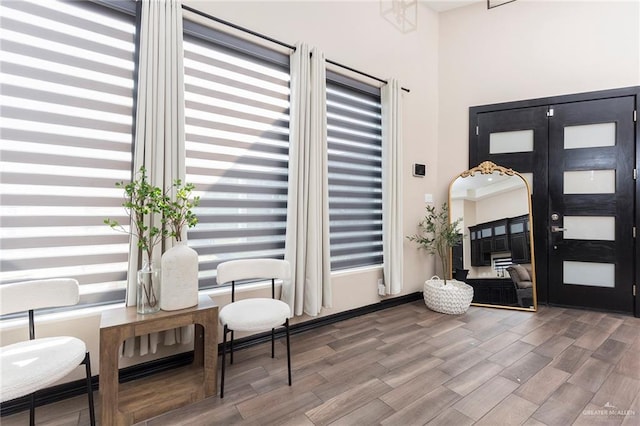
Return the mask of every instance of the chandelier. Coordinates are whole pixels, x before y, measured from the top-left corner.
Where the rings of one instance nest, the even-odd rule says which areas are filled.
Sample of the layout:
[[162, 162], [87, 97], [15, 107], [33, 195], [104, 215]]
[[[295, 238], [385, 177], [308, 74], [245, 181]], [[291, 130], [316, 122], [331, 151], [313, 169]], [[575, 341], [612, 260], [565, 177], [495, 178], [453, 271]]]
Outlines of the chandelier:
[[517, 0], [487, 0], [487, 9], [491, 9], [509, 3], [516, 1]]
[[403, 34], [406, 33], [411, 32], [417, 29], [417, 0], [380, 0], [380, 14]]

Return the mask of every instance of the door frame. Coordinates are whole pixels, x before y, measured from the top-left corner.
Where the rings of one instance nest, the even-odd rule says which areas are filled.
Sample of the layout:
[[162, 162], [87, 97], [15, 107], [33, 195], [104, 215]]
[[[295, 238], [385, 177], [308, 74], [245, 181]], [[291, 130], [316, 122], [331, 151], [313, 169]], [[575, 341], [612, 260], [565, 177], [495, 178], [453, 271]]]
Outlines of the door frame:
[[[482, 113], [504, 111], [517, 109], [548, 106], [609, 98], [634, 96], [635, 102], [636, 119], [634, 123], [635, 153], [635, 170], [640, 174], [640, 132], [638, 115], [640, 117], [640, 86], [628, 87], [532, 99], [469, 107], [469, 146], [468, 169], [475, 166], [486, 160], [492, 161], [491, 156], [481, 155], [478, 151], [478, 137], [476, 133], [476, 126], [478, 122], [478, 115]], [[538, 279], [538, 303], [548, 303], [549, 285], [547, 273], [548, 269], [548, 240], [549, 216], [539, 211], [534, 211], [534, 233], [536, 240], [536, 259], [537, 269], [545, 272], [545, 274], [537, 274], [541, 279], [544, 275], [544, 280]], [[635, 288], [634, 315], [640, 318], [640, 266], [637, 260], [640, 255], [640, 175], [635, 181], [634, 222], [636, 233], [633, 246], [635, 261], [633, 267], [633, 272]], [[548, 193], [541, 194], [534, 191], [533, 198], [533, 206], [547, 206]], [[503, 166], [510, 167], [509, 164], [499, 164]]]

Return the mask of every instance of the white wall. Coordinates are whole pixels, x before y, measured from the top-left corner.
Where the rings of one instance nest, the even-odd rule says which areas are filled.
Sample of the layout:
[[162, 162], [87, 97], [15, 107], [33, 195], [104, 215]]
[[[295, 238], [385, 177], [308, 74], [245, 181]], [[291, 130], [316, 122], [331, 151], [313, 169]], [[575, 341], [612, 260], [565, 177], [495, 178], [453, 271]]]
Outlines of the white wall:
[[439, 168], [439, 189], [446, 192], [446, 182], [468, 166], [468, 108], [472, 106], [640, 85], [640, 4], [639, 0], [619, 1], [614, 0], [580, 1], [519, 0], [490, 10], [482, 2], [440, 14], [439, 51], [439, 139], [440, 143]]
[[505, 192], [501, 192], [492, 196], [483, 198], [475, 202], [475, 222], [468, 222], [468, 226], [472, 226], [478, 224], [509, 217], [515, 217], [529, 213], [528, 193], [523, 184], [522, 187]]

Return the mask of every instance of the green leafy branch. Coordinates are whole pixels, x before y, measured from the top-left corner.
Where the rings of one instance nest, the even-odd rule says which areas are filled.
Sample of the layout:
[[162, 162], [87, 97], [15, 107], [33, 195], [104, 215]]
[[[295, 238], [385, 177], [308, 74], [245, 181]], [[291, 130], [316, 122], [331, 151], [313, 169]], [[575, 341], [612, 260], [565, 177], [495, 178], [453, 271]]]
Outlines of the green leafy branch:
[[182, 237], [182, 232], [185, 226], [189, 228], [194, 226], [199, 222], [196, 216], [192, 211], [193, 208], [199, 205], [200, 197], [195, 197], [190, 201], [192, 191], [195, 189], [195, 185], [190, 183], [185, 183], [183, 187], [181, 179], [176, 179], [172, 186], [175, 197], [175, 201], [168, 195], [164, 195], [162, 205], [163, 219], [170, 229], [169, 236], [175, 237], [176, 241], [181, 241]]
[[444, 202], [439, 212], [434, 206], [426, 206], [427, 215], [419, 222], [418, 226], [420, 233], [405, 237], [409, 240], [415, 242], [423, 249], [432, 254], [436, 254], [440, 259], [444, 276], [445, 286], [449, 272], [450, 249], [460, 243], [463, 237], [458, 231], [458, 226], [463, 218], [459, 218], [453, 222], [450, 222], [448, 204]]
[[145, 223], [145, 217], [150, 215], [163, 213], [164, 196], [160, 188], [150, 185], [147, 179], [145, 167], [141, 167], [133, 180], [129, 183], [117, 182], [116, 187], [124, 189], [124, 196], [125, 200], [122, 204], [131, 219], [132, 226], [129, 230], [120, 224], [116, 219], [105, 218], [103, 222], [115, 230], [126, 234], [135, 236], [137, 239], [137, 246], [143, 251], [147, 253], [149, 261], [151, 261], [154, 247], [170, 234], [169, 232], [161, 227], [154, 226], [150, 227]]

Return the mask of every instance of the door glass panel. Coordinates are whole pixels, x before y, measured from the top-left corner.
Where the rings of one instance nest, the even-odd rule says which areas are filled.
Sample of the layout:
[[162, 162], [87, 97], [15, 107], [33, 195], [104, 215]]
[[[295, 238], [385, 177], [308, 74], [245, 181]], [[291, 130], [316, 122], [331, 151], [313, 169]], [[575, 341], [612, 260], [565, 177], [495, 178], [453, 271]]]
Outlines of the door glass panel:
[[574, 261], [563, 261], [563, 280], [564, 284], [581, 285], [597, 287], [602, 287], [615, 288], [615, 264], [607, 263], [584, 262]]
[[564, 219], [564, 239], [593, 240], [615, 241], [615, 217], [595, 216], [565, 216]]
[[588, 171], [564, 171], [564, 194], [590, 194], [615, 193], [615, 181], [616, 175], [615, 170], [592, 170]]
[[489, 150], [490, 154], [525, 152], [529, 152], [533, 151], [534, 139], [534, 134], [533, 130], [521, 130], [519, 131], [502, 132], [494, 133], [490, 133], [489, 138]]
[[501, 226], [496, 226], [494, 229], [494, 234], [497, 236], [506, 234], [506, 226], [504, 225], [499, 225]]
[[598, 123], [596, 124], [570, 126], [564, 127], [564, 149], [570, 149], [615, 146], [616, 123]]

